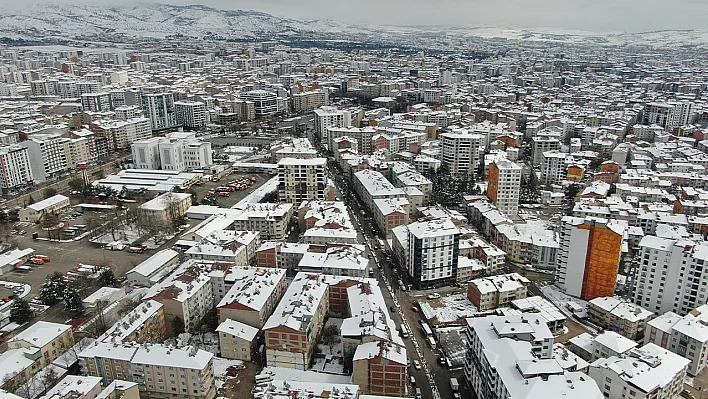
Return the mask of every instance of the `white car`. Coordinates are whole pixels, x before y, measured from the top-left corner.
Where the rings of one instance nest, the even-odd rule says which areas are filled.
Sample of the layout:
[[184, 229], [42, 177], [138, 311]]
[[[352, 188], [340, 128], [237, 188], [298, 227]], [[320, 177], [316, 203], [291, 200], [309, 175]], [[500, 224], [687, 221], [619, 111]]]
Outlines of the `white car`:
[[419, 361], [417, 360], [413, 360], [413, 365], [416, 370], [420, 370], [421, 369], [421, 365]]
[[439, 299], [441, 297], [440, 294], [436, 293], [432, 293], [427, 296], [428, 299]]

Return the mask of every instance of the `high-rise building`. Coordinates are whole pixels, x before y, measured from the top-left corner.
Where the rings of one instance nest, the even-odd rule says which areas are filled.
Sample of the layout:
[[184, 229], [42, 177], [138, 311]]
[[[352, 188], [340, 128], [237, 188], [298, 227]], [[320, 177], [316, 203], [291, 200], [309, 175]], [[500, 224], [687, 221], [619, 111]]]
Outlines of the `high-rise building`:
[[408, 273], [416, 287], [423, 288], [446, 286], [455, 284], [456, 280], [459, 246], [460, 231], [449, 218], [445, 218], [421, 220], [406, 226], [400, 226], [396, 229], [404, 227], [407, 234], [407, 242], [406, 253]]
[[142, 106], [146, 116], [151, 120], [153, 130], [160, 130], [175, 127], [177, 124], [175, 113], [175, 108], [173, 94], [171, 93], [142, 93]]
[[673, 312], [668, 312], [657, 317], [647, 323], [647, 329], [644, 338], [644, 344], [654, 344], [688, 359], [688, 374], [695, 376], [702, 372], [708, 365], [708, 358], [706, 354], [708, 350], [708, 336], [703, 332], [708, 320], [708, 305], [701, 305], [682, 317]]
[[99, 92], [97, 93], [86, 93], [81, 95], [81, 99], [82, 109], [85, 111], [97, 111], [99, 112], [110, 111], [112, 107], [111, 104], [111, 94], [108, 92]]
[[279, 184], [279, 201], [298, 204], [304, 201], [315, 200], [326, 200], [325, 191], [327, 180], [327, 175], [325, 170], [327, 159], [323, 158], [300, 159], [294, 158], [283, 158], [278, 162]]
[[518, 213], [518, 209], [520, 190], [522, 168], [513, 162], [503, 159], [495, 161], [489, 165], [487, 196], [490, 200], [498, 209], [509, 217], [515, 217]]
[[554, 150], [552, 151], [547, 151], [542, 153], [541, 172], [540, 182], [547, 184], [560, 184], [565, 178], [567, 170], [567, 166], [566, 159], [569, 154]]
[[180, 171], [200, 169], [204, 169], [213, 166], [211, 143], [197, 139], [193, 134], [185, 133], [172, 133], [164, 137], [154, 137], [134, 142], [131, 147], [136, 169], [155, 169]]
[[660, 314], [671, 311], [683, 315], [708, 301], [708, 294], [704, 290], [704, 284], [708, 279], [708, 274], [705, 269], [708, 264], [708, 245], [688, 240], [665, 238], [647, 235], [639, 242], [639, 263], [636, 270], [634, 282], [633, 302], [649, 310]]
[[612, 296], [614, 293], [622, 247], [622, 238], [626, 225], [617, 221], [598, 218], [581, 218], [566, 216], [562, 221], [560, 236], [561, 242], [556, 274], [556, 283], [567, 294], [589, 300], [599, 297]]
[[27, 148], [22, 147], [18, 145], [14, 145], [0, 148], [0, 188], [5, 192], [16, 188], [25, 186], [34, 179], [31, 171], [29, 157]]
[[65, 172], [68, 168], [64, 142], [62, 134], [34, 134], [27, 140], [20, 143], [22, 147], [26, 148], [29, 157], [31, 172], [35, 182], [44, 182], [49, 178]]
[[481, 155], [484, 151], [483, 144], [483, 138], [481, 135], [467, 132], [449, 132], [440, 135], [441, 155], [441, 161], [449, 166], [450, 170], [453, 175], [470, 175], [475, 173], [481, 159]]
[[278, 102], [276, 93], [263, 90], [251, 90], [253, 91], [244, 92], [239, 95], [241, 99], [253, 102], [255, 110], [255, 116], [260, 117], [272, 115], [278, 113]]
[[175, 107], [177, 125], [192, 129], [200, 129], [206, 126], [207, 119], [206, 121], [207, 112], [205, 103], [194, 101], [179, 101], [174, 103]]
[[331, 127], [348, 127], [352, 125], [351, 115], [350, 111], [339, 109], [336, 107], [325, 106], [314, 110], [315, 115], [314, 126], [315, 134], [321, 138], [322, 145], [327, 146], [329, 142], [329, 139], [327, 133], [327, 129]]

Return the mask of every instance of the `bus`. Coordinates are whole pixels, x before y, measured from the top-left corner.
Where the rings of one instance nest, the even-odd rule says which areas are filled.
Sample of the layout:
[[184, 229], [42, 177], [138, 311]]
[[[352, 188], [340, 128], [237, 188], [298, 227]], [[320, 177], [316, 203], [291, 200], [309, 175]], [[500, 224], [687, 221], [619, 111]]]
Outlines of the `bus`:
[[429, 344], [432, 349], [436, 349], [437, 345], [435, 339], [431, 336], [427, 338]]
[[409, 337], [409, 333], [407, 327], [404, 325], [406, 324], [400, 324], [401, 337], [403, 338], [407, 338]]
[[429, 337], [431, 337], [433, 335], [432, 330], [428, 324], [427, 323], [423, 323], [421, 326], [423, 331], [426, 338]]

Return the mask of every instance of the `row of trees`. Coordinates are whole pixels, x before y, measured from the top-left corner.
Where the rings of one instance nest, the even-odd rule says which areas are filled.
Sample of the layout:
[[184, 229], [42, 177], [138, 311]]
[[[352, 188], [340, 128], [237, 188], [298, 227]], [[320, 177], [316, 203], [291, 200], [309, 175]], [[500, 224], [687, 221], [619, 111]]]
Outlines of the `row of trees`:
[[431, 202], [446, 207], [458, 204], [462, 201], [462, 196], [470, 194], [477, 195], [482, 194], [481, 189], [476, 185], [475, 174], [466, 175], [466, 174], [456, 176], [452, 175], [449, 166], [444, 161], [437, 170], [430, 168], [424, 174], [432, 183], [432, 193]]

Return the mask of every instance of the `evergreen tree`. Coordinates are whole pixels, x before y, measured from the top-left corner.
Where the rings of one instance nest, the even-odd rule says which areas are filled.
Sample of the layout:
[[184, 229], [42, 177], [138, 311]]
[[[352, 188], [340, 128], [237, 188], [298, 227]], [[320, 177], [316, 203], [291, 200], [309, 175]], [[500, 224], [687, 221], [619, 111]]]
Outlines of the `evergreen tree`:
[[183, 319], [179, 317], [175, 317], [172, 321], [172, 326], [173, 334], [175, 337], [177, 336], [185, 331], [185, 325]]
[[33, 313], [28, 302], [22, 298], [15, 298], [10, 308], [10, 313], [9, 320], [20, 325], [25, 323], [32, 319]]
[[101, 287], [119, 287], [119, 282], [116, 278], [111, 268], [107, 268], [102, 270], [98, 278], [98, 282]]
[[59, 302], [64, 296], [66, 285], [63, 280], [62, 275], [58, 273], [54, 273], [46, 278], [46, 281], [42, 285], [40, 289], [39, 298], [42, 303], [48, 306], [52, 306]]
[[83, 312], [84, 308], [81, 297], [75, 289], [71, 287], [66, 287], [64, 294], [64, 298], [65, 311], [73, 313], [79, 313]]

